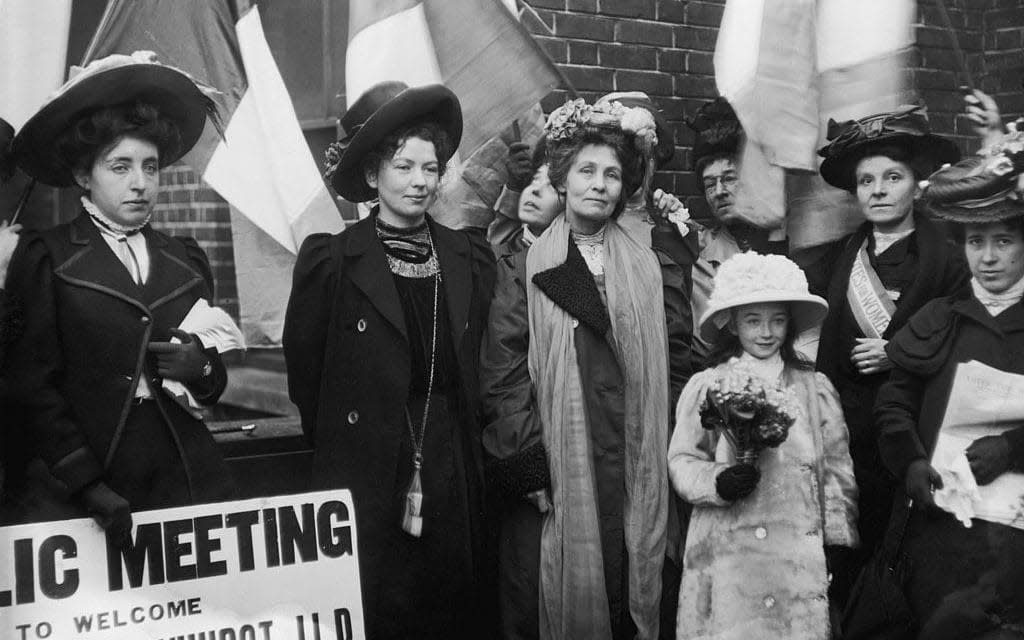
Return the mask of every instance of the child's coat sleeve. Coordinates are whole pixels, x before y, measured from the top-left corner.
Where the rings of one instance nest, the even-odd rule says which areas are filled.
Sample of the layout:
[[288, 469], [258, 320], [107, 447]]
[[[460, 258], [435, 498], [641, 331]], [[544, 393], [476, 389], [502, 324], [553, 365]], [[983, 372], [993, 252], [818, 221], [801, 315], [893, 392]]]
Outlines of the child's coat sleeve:
[[823, 447], [822, 476], [824, 501], [823, 524], [825, 544], [852, 547], [859, 547], [859, 538], [856, 525], [858, 516], [858, 490], [854, 477], [852, 461], [849, 451], [849, 437], [837, 391], [824, 374], [816, 373], [816, 393], [818, 404]]
[[715, 374], [714, 370], [705, 370], [693, 376], [685, 386], [677, 403], [675, 428], [670, 443], [668, 457], [670, 479], [675, 490], [682, 498], [691, 504], [705, 506], [727, 506], [731, 504], [719, 496], [716, 489], [716, 479], [719, 473], [731, 465], [727, 462], [715, 462], [715, 456], [718, 440], [717, 433], [702, 428], [699, 415], [700, 407]]

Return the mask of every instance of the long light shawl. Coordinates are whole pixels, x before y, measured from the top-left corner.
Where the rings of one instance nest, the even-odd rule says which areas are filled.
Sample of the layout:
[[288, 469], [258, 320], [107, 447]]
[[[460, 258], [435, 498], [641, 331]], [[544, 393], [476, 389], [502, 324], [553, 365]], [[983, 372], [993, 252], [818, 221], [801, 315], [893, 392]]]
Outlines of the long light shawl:
[[[527, 261], [530, 344], [528, 358], [531, 379], [534, 383], [551, 473], [553, 508], [545, 518], [541, 543], [540, 592], [540, 635], [543, 640], [570, 638], [607, 639], [612, 638], [605, 582], [590, 438], [574, 340], [573, 318], [548, 298], [532, 281], [533, 275], [565, 263], [570, 235], [569, 223], [561, 215], [531, 248]], [[605, 280], [613, 346], [625, 379], [625, 491], [624, 526], [629, 572], [629, 612], [637, 628], [637, 639], [658, 638], [661, 573], [666, 547], [669, 495], [667, 478], [668, 378], [667, 338], [660, 267], [653, 251], [632, 239], [615, 221], [607, 223], [604, 250]]]

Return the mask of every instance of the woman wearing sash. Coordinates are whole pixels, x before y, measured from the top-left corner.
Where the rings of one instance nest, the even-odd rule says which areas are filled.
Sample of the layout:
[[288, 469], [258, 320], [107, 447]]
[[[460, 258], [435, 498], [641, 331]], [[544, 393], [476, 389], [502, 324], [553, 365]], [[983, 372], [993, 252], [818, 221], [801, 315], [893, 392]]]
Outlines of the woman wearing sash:
[[[909, 607], [922, 627], [919, 638], [1024, 638], [1024, 430], [1019, 421], [992, 425], [985, 435], [964, 438], [961, 445], [933, 457], [955, 384], [971, 378], [958, 374], [958, 367], [970, 361], [996, 370], [989, 375], [1024, 374], [1024, 212], [1020, 194], [1024, 134], [1013, 132], [973, 157], [932, 175], [924, 200], [930, 214], [956, 223], [972, 278], [967, 290], [929, 302], [890, 341], [886, 349], [893, 366], [892, 375], [879, 391], [875, 414], [880, 433], [879, 446], [885, 465], [899, 481], [900, 493], [913, 501], [913, 509], [896, 514], [906, 524], [901, 549], [908, 557], [910, 570], [906, 590]], [[970, 496], [977, 486], [984, 501], [997, 492], [1009, 497], [1006, 512], [987, 506], [994, 503], [955, 499], [959, 495]], [[999, 402], [993, 398], [985, 402], [986, 408]]]
[[931, 299], [958, 291], [969, 278], [963, 257], [942, 229], [914, 210], [920, 191], [918, 183], [943, 163], [956, 161], [960, 154], [952, 142], [931, 133], [922, 107], [907, 108], [840, 124], [830, 123], [829, 144], [819, 152], [824, 158], [819, 171], [827, 183], [854, 194], [867, 221], [852, 234], [834, 243], [814, 267], [806, 269], [812, 290], [826, 298], [830, 309], [822, 328], [816, 368], [827, 375], [839, 392], [850, 435], [851, 455], [860, 492], [859, 524], [862, 546], [857, 555], [836, 569], [835, 595], [842, 603], [845, 589], [879, 542], [890, 516], [893, 482], [879, 460], [872, 414], [876, 394], [891, 368], [883, 346], [911, 315]]

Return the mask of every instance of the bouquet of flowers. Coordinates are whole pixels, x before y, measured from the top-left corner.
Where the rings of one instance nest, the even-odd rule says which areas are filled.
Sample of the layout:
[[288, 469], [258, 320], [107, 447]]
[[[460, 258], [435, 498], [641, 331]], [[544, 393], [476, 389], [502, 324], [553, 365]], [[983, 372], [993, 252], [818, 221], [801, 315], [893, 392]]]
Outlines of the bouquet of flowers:
[[779, 385], [773, 385], [757, 376], [734, 370], [725, 377], [718, 379], [709, 389], [700, 409], [701, 424], [705, 429], [718, 430], [728, 441], [732, 447], [739, 464], [755, 464], [761, 450], [770, 447], [775, 448], [784, 442], [799, 413], [799, 404], [792, 389]]

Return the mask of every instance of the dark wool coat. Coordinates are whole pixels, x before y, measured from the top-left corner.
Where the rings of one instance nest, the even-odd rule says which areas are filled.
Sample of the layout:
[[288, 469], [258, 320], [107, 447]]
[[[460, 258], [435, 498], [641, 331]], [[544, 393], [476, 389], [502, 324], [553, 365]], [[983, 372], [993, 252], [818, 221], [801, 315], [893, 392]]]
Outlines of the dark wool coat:
[[[1024, 304], [1017, 303], [993, 318], [970, 292], [962, 295], [940, 298], [924, 306], [891, 341], [886, 350], [895, 367], [889, 380], [879, 390], [875, 412], [879, 430], [879, 448], [887, 468], [902, 481], [912, 460], [930, 458], [945, 412], [957, 364], [974, 360], [1009, 373], [1024, 374]], [[915, 510], [909, 521], [903, 547], [911, 558], [910, 602], [921, 624], [927, 621], [947, 594], [979, 583], [985, 573], [991, 574], [988, 579], [1013, 566], [1018, 573], [1024, 556], [1024, 531], [975, 519], [973, 528], [964, 528], [951, 514], [932, 508], [927, 511]], [[1017, 471], [1024, 469], [1024, 426], [1006, 432], [1011, 444], [1011, 462]], [[1024, 608], [1024, 592], [1017, 586], [1013, 603], [1019, 617]], [[1012, 558], [1004, 554], [1004, 549], [1016, 549]]]
[[[169, 329], [177, 327], [199, 298], [212, 299], [213, 279], [207, 258], [194, 240], [173, 238], [147, 227], [142, 231], [150, 252], [150, 273], [144, 286], [137, 285], [84, 212], [73, 221], [41, 233], [26, 234], [13, 259], [8, 281], [12, 293], [24, 302], [24, 335], [12, 345], [7, 365], [11, 394], [26, 411], [25, 439], [46, 464], [50, 472], [71, 495], [98, 479], [109, 481], [112, 463], [137, 457], [120, 446], [132, 437], [129, 418], [138, 381], [145, 376], [153, 393], [157, 414], [171, 434], [166, 450], [145, 452], [149, 459], [181, 459], [188, 484], [173, 501], [181, 504], [224, 499], [234, 494], [227, 469], [205, 424], [192, 416], [160, 390], [162, 381], [155, 375], [155, 362], [147, 353], [148, 342], [170, 340]], [[224, 366], [213, 348], [206, 350], [215, 367], [210, 381], [189, 387], [201, 402], [214, 403], [226, 385]], [[137, 495], [132, 508], [150, 508], [145, 495]], [[128, 485], [112, 489], [127, 491]]]
[[[386, 550], [372, 544], [400, 523], [392, 512], [393, 496], [400, 490], [399, 469], [408, 461], [399, 459], [401, 441], [408, 431], [405, 413], [410, 388], [411, 356], [402, 304], [371, 215], [337, 235], [315, 234], [305, 240], [297, 260], [283, 335], [290, 396], [299, 409], [304, 429], [314, 448], [312, 476], [314, 489], [345, 488], [352, 490], [359, 530], [360, 561], [364, 568], [364, 595], [376, 593], [377, 585], [367, 581], [387, 580], [374, 571]], [[477, 391], [479, 349], [494, 283], [494, 256], [482, 233], [450, 230], [427, 218], [441, 268], [450, 333], [459, 370], [445, 373], [456, 379], [459, 392], [450, 408], [472, 444], [466, 461], [479, 486], [483, 482]], [[389, 613], [376, 611], [372, 599], [364, 596], [368, 619]], [[481, 507], [467, 505], [478, 524], [482, 517]]]

